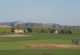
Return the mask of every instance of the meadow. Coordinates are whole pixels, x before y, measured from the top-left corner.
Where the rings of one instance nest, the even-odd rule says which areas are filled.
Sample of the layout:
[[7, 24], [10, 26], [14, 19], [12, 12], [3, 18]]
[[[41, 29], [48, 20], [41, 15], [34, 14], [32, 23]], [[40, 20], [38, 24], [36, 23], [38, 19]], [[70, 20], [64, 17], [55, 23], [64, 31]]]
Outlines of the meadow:
[[[29, 33], [31, 34], [26, 34], [26, 37], [21, 36], [23, 37], [0, 37], [0, 55], [80, 55], [80, 48], [33, 48], [27, 47], [26, 49], [25, 45], [30, 44], [40, 44], [41, 43], [46, 44], [44, 43], [49, 44], [72, 44], [72, 39], [77, 39], [75, 38], [79, 39], [80, 38], [80, 34], [58, 34], [58, 35], [47, 33]], [[28, 37], [27, 35], [32, 35]]]

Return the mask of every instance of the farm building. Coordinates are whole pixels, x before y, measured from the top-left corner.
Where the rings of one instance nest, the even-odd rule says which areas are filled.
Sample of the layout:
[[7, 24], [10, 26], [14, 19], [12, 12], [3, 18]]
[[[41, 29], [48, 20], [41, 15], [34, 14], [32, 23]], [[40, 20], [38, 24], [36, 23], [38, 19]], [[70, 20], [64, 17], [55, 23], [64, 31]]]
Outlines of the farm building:
[[22, 23], [18, 22], [15, 24], [14, 25], [12, 28], [12, 31], [15, 33], [25, 33], [25, 25]]

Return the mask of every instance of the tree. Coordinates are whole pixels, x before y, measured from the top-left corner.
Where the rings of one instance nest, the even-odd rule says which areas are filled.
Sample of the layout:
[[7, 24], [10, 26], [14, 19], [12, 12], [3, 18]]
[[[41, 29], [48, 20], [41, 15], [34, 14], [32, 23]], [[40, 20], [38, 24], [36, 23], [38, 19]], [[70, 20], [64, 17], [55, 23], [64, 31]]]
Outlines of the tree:
[[55, 31], [55, 29], [49, 29], [50, 34], [51, 33], [54, 33]]
[[28, 32], [32, 32], [32, 28], [27, 28]]

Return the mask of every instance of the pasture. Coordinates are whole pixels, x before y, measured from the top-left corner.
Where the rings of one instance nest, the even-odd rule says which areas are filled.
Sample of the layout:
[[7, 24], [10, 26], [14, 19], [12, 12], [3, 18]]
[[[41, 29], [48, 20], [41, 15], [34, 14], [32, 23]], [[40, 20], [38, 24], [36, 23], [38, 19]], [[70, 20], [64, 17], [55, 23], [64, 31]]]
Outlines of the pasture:
[[[45, 33], [31, 33], [27, 34], [24, 38], [24, 36], [20, 37], [6, 37], [7, 35], [5, 37], [1, 37], [0, 35], [0, 55], [80, 55], [80, 48], [30, 48], [32, 47], [26, 45], [30, 44], [63, 44], [68, 45], [66, 44], [70, 45], [74, 45], [72, 43], [72, 39], [78, 38], [79, 39], [80, 38], [80, 34], [64, 34], [66, 35], [62, 34], [56, 35], [55, 34]], [[27, 35], [32, 35], [28, 37]]]

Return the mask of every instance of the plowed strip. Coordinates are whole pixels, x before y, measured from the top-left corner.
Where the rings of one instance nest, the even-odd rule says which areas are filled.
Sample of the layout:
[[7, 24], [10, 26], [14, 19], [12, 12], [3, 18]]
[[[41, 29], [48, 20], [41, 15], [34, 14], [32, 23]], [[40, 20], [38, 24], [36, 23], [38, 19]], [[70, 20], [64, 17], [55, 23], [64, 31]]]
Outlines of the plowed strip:
[[27, 49], [28, 47], [33, 48], [80, 48], [80, 45], [73, 45], [61, 44], [30, 44], [25, 46]]

